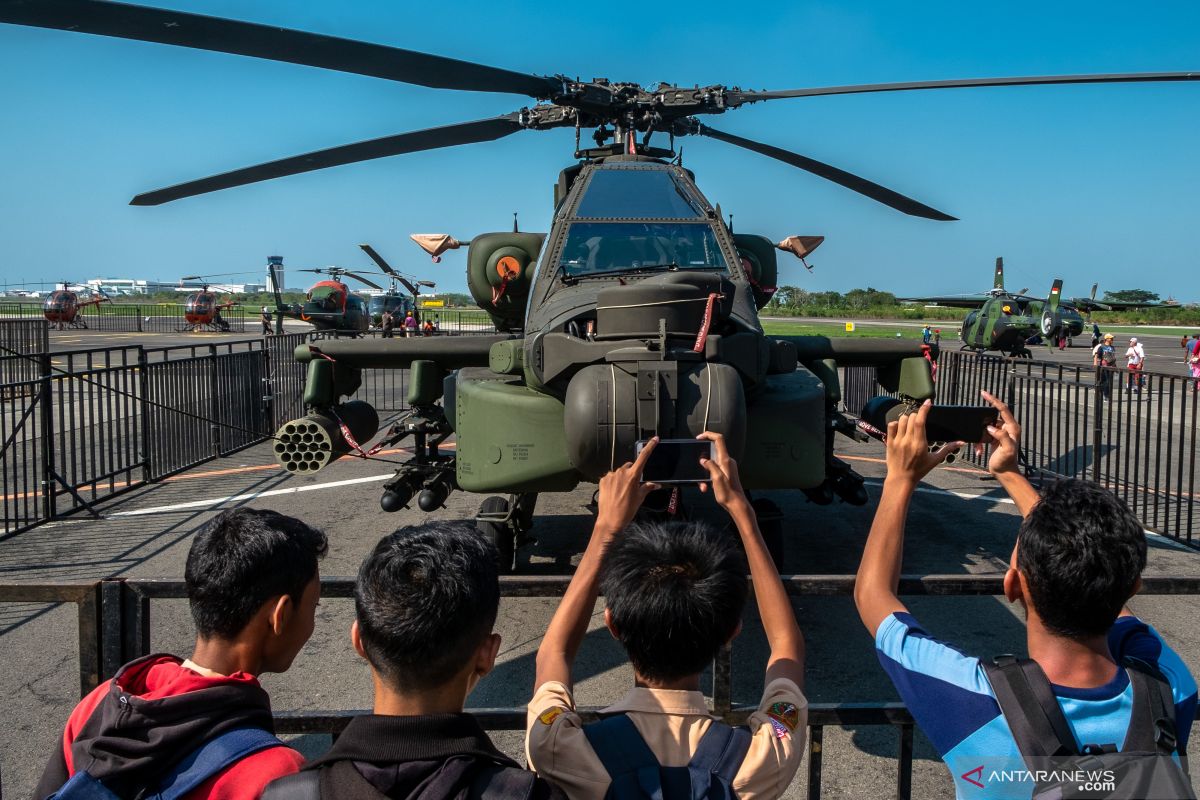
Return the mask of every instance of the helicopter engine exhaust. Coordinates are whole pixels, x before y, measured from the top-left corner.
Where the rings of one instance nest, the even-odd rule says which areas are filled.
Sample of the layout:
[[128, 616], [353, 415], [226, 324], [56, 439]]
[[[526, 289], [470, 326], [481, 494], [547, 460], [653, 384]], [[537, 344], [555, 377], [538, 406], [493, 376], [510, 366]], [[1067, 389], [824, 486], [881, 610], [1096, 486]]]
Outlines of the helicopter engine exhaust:
[[341, 427], [343, 423], [358, 443], [363, 444], [372, 438], [379, 429], [378, 414], [371, 405], [363, 401], [350, 401], [330, 409], [330, 413], [314, 413], [286, 423], [276, 432], [274, 450], [277, 462], [292, 474], [304, 474], [318, 471], [354, 449], [343, 435]]

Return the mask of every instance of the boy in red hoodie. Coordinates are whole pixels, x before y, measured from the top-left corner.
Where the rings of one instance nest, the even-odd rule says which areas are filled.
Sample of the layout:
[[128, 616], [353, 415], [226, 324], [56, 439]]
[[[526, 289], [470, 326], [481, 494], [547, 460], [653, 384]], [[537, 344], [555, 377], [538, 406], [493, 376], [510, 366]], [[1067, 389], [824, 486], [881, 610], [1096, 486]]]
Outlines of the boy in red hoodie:
[[[80, 769], [120, 797], [133, 797], [158, 788], [177, 766], [204, 744], [234, 729], [257, 729], [274, 733], [269, 698], [256, 677], [264, 672], [285, 672], [312, 633], [320, 589], [317, 561], [327, 550], [326, 535], [298, 520], [273, 511], [242, 508], [224, 512], [196, 536], [189, 551], [185, 574], [188, 598], [198, 637], [190, 659], [157, 653], [129, 663], [77, 704], [66, 725], [61, 746], [51, 756], [34, 795], [43, 799], [57, 792]], [[237, 800], [258, 798], [269, 781], [297, 771], [303, 763], [302, 755], [261, 733], [255, 750], [214, 773], [185, 795], [183, 800]]]

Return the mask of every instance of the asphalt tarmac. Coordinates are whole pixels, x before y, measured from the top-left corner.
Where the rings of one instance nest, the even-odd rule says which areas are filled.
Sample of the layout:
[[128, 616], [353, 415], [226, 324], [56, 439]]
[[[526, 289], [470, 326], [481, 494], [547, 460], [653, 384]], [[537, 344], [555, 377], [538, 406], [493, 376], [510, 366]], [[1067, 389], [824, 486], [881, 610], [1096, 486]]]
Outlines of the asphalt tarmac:
[[[274, 465], [268, 447], [259, 446], [103, 504], [99, 521], [83, 517], [45, 525], [0, 543], [0, 581], [43, 582], [119, 576], [181, 578], [190, 537], [220, 509], [238, 505], [279, 509], [325, 528], [331, 549], [321, 568], [324, 576], [351, 576], [379, 536], [399, 526], [431, 518], [470, 519], [483, 498], [456, 492], [444, 508], [428, 516], [411, 509], [387, 516], [378, 507], [379, 486], [391, 473], [387, 463], [345, 459], [316, 475], [290, 478]], [[0, 695], [6, 724], [0, 727], [0, 767], [5, 795], [28, 796], [78, 694], [75, 608], [0, 604]], [[1019, 521], [1012, 506], [981, 472], [961, 462], [938, 469], [920, 490], [910, 515], [904, 572], [918, 574], [992, 573], [1005, 568]], [[868, 480], [870, 502], [865, 507], [812, 505], [798, 492], [769, 493], [786, 515], [785, 572], [809, 574], [853, 574], [876, 504], [883, 470], [881, 445], [841, 442], [839, 450]], [[848, 598], [798, 597], [793, 604], [808, 642], [807, 691], [812, 702], [871, 702], [897, 699]], [[276, 709], [367, 708], [370, 703], [369, 677], [349, 646], [350, 601], [328, 598], [320, 606], [315, 634], [288, 673], [264, 677]], [[831, 798], [879, 797], [894, 794], [897, 739], [893, 729], [865, 726], [825, 731], [823, 796]], [[980, 656], [1024, 651], [1021, 615], [1000, 598], [911, 597], [910, 608], [932, 632]], [[469, 701], [475, 707], [520, 706], [532, 689], [533, 656], [556, 603], [552, 598], [504, 599], [497, 628], [504, 641], [497, 670], [483, 681]], [[521, 570], [540, 574], [569, 574], [583, 549], [592, 518], [587, 508], [594, 487], [582, 486], [574, 492], [540, 497], [534, 544], [519, 551]], [[590, 706], [616, 700], [631, 683], [631, 673], [620, 651], [601, 626], [599, 608], [577, 664], [579, 701]], [[1131, 605], [1174, 645], [1195, 673], [1200, 671], [1200, 599], [1190, 596], [1136, 597]], [[734, 651], [734, 702], [755, 703], [761, 688], [766, 648], [756, 611], [749, 609]], [[153, 602], [152, 649], [188, 654], [192, 635], [185, 600]], [[913, 797], [950, 796], [950, 778], [926, 740], [917, 734]], [[1200, 553], [1151, 535], [1149, 574], [1196, 575]], [[312, 756], [329, 746], [328, 736], [299, 736], [295, 744]], [[698, 515], [720, 523], [721, 512], [699, 496], [686, 498]], [[521, 735], [502, 732], [495, 739], [510, 755], [521, 755]], [[804, 768], [786, 796], [805, 796]]]

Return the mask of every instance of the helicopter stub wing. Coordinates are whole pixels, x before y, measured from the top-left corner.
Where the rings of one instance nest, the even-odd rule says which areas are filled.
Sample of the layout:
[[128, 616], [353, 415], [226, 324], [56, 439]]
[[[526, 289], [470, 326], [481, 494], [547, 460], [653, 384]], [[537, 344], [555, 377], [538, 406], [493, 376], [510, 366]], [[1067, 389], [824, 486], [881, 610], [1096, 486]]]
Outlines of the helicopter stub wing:
[[319, 354], [351, 367], [372, 369], [383, 368], [408, 368], [413, 361], [425, 360], [434, 362], [443, 369], [452, 370], [467, 367], [488, 366], [491, 347], [498, 342], [522, 338], [514, 335], [473, 335], [457, 337], [436, 337], [369, 339], [325, 340], [299, 345], [295, 352], [296, 359], [306, 364]]
[[922, 358], [926, 347], [920, 339], [833, 338], [822, 336], [772, 336], [771, 339], [789, 342], [796, 346], [798, 360], [802, 363], [833, 358], [840, 365], [874, 365], [889, 364], [909, 358]]

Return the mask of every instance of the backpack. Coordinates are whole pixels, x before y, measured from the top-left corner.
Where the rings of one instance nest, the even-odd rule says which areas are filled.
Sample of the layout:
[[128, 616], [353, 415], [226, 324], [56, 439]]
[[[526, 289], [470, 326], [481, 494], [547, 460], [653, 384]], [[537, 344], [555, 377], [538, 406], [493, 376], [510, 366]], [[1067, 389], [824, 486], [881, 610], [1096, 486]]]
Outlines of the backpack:
[[[1045, 772], [1034, 788], [1033, 800], [1069, 800], [1073, 798], [1107, 798], [1111, 800], [1142, 798], [1197, 798], [1188, 777], [1184, 747], [1177, 747], [1175, 709], [1170, 685], [1155, 667], [1129, 657], [1124, 664], [1133, 688], [1133, 707], [1129, 727], [1119, 752], [1111, 745], [1086, 744], [1079, 748], [1048, 679], [1035, 661], [1000, 655], [985, 670], [1029, 773]], [[1178, 752], [1178, 763], [1171, 755]]]
[[621, 714], [582, 727], [586, 738], [611, 778], [606, 800], [726, 800], [733, 799], [732, 782], [745, 757], [751, 742], [751, 733], [744, 727], [733, 727], [717, 721], [712, 722], [687, 767], [662, 767], [628, 716]]
[[[532, 797], [537, 775], [531, 771], [499, 764], [491, 764], [478, 772], [467, 793], [468, 800], [528, 800]], [[260, 800], [320, 800], [320, 777], [322, 769], [304, 770], [272, 781], [264, 790]], [[427, 799], [431, 792], [423, 791], [420, 796]]]
[[[187, 755], [161, 781], [153, 791], [139, 795], [146, 800], [178, 800], [227, 767], [252, 753], [284, 744], [271, 733], [259, 728], [236, 728], [209, 740]], [[119, 796], [85, 770], [79, 770], [47, 800], [119, 800]]]

